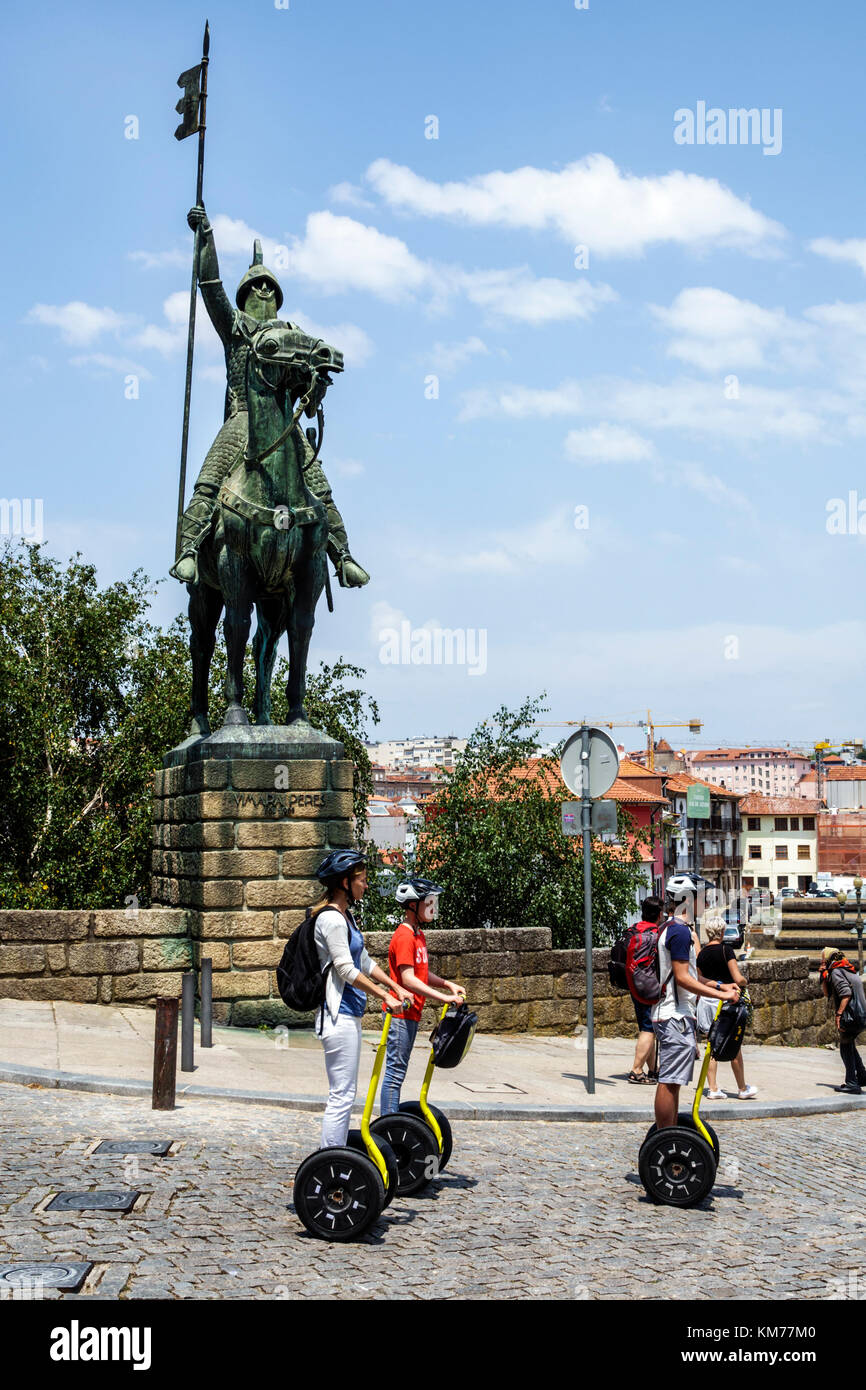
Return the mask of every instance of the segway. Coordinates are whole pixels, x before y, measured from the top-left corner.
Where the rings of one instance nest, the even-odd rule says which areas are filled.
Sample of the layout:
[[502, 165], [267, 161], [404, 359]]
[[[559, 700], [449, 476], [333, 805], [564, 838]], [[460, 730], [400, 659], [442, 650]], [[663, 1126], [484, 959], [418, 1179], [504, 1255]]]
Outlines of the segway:
[[381, 1040], [376, 1055], [359, 1130], [348, 1131], [346, 1147], [328, 1147], [317, 1150], [302, 1162], [295, 1176], [293, 1198], [296, 1213], [308, 1231], [316, 1237], [330, 1241], [347, 1241], [357, 1239], [370, 1229], [398, 1191], [398, 1167], [396, 1155], [384, 1137], [373, 1138], [370, 1121], [385, 1055], [385, 1045], [392, 1014], [386, 1013]]
[[[428, 1103], [428, 1092], [436, 1065], [455, 1066], [464, 1058], [471, 1044], [478, 1016], [469, 1013], [464, 1003], [458, 1007], [446, 1003], [440, 1014], [439, 1023], [431, 1036], [431, 1049], [418, 1100], [401, 1102], [398, 1112], [382, 1116], [373, 1123], [372, 1130], [393, 1148], [398, 1164], [398, 1193], [408, 1196], [418, 1192], [444, 1170], [452, 1154], [453, 1144], [452, 1130], [446, 1115], [438, 1108]], [[452, 1019], [458, 1020], [456, 1034], [443, 1045], [443, 1028], [450, 1009]]]
[[638, 1169], [640, 1177], [649, 1197], [656, 1203], [684, 1208], [694, 1206], [709, 1193], [715, 1181], [720, 1151], [718, 1138], [713, 1128], [700, 1119], [700, 1105], [710, 1060], [730, 1061], [740, 1049], [748, 1015], [747, 1005], [720, 1000], [708, 1037], [692, 1110], [679, 1113], [676, 1125], [659, 1130], [655, 1124], [651, 1126], [640, 1148]]

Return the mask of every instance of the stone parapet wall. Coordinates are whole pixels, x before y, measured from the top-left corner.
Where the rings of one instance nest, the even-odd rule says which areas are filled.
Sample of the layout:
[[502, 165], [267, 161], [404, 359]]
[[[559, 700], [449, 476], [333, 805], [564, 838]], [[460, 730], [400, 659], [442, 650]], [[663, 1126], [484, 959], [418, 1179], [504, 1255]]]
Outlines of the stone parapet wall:
[[153, 1004], [157, 996], [180, 996], [182, 972], [191, 968], [193, 960], [189, 915], [183, 911], [157, 909], [100, 910], [96, 911], [56, 910], [0, 910], [0, 998], [68, 1001], [82, 1003]]
[[[175, 909], [141, 909], [134, 911], [0, 911], [0, 997], [113, 1004], [153, 1004], [158, 995], [179, 996], [183, 971], [198, 967], [203, 956], [213, 959], [214, 1021], [244, 1026], [267, 1024], [309, 1025], [309, 1016], [292, 1015], [277, 997], [275, 969], [286, 940], [302, 915], [296, 911], [199, 912]], [[426, 934], [432, 970], [464, 985], [482, 1031], [569, 1034], [586, 1022], [586, 980], [584, 951], [552, 949], [550, 929], [474, 929], [453, 931], [433, 930]], [[806, 956], [787, 955], [749, 963], [748, 978], [755, 1014], [748, 1042], [810, 1046], [836, 1041], [833, 1021]], [[593, 951], [595, 1032], [598, 1037], [635, 1037], [636, 1025], [630, 996], [611, 988], [607, 972], [608, 950]], [[371, 955], [386, 969], [390, 933], [368, 933], [366, 943]], [[374, 1027], [382, 1013], [378, 1001], [370, 1001], [366, 1022]], [[433, 1023], [432, 1008], [423, 1017]]]

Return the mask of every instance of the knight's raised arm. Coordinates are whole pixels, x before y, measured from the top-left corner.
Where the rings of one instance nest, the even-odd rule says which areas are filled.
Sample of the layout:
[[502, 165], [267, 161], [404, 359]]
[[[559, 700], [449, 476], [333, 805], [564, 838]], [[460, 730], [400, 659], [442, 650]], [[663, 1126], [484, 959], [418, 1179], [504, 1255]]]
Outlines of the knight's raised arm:
[[200, 227], [198, 279], [203, 299], [212, 323], [224, 345], [228, 346], [231, 337], [233, 321], [233, 310], [220, 279], [218, 260], [212, 229], [203, 206], [195, 206], [188, 212], [188, 222], [192, 230]]

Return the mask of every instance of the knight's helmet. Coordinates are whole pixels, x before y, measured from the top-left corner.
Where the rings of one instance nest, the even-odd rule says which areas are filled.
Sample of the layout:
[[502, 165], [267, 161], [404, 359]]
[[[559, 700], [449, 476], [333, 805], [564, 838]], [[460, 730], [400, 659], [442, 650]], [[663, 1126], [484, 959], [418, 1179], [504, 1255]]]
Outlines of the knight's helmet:
[[277, 311], [281, 307], [283, 300], [283, 293], [275, 275], [264, 265], [261, 240], [255, 239], [252, 262], [239, 283], [236, 295], [236, 303], [239, 309], [243, 309], [243, 304], [249, 287], [254, 281], [264, 280], [272, 286], [275, 294]]

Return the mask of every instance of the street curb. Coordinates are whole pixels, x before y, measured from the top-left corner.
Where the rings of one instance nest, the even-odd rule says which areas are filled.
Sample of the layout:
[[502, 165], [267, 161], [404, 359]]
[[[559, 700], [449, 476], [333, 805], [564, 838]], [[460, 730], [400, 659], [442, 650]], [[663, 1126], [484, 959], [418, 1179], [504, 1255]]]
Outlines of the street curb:
[[[496, 1121], [647, 1123], [651, 1118], [651, 1107], [543, 1105], [526, 1104], [478, 1105], [457, 1101], [438, 1104], [446, 1114], [463, 1120]], [[152, 1083], [142, 1080], [138, 1081], [34, 1068], [11, 1063], [0, 1063], [0, 1083], [151, 1099]], [[704, 1111], [704, 1119], [735, 1120], [784, 1118], [866, 1110], [865, 1096], [819, 1097], [798, 1101], [756, 1103], [749, 1101], [726, 1105], [713, 1105]], [[274, 1106], [296, 1111], [323, 1112], [326, 1097], [298, 1096], [276, 1092], [227, 1089], [177, 1082], [176, 1098], [204, 1099]], [[359, 1101], [353, 1109], [362, 1111], [364, 1101]]]

